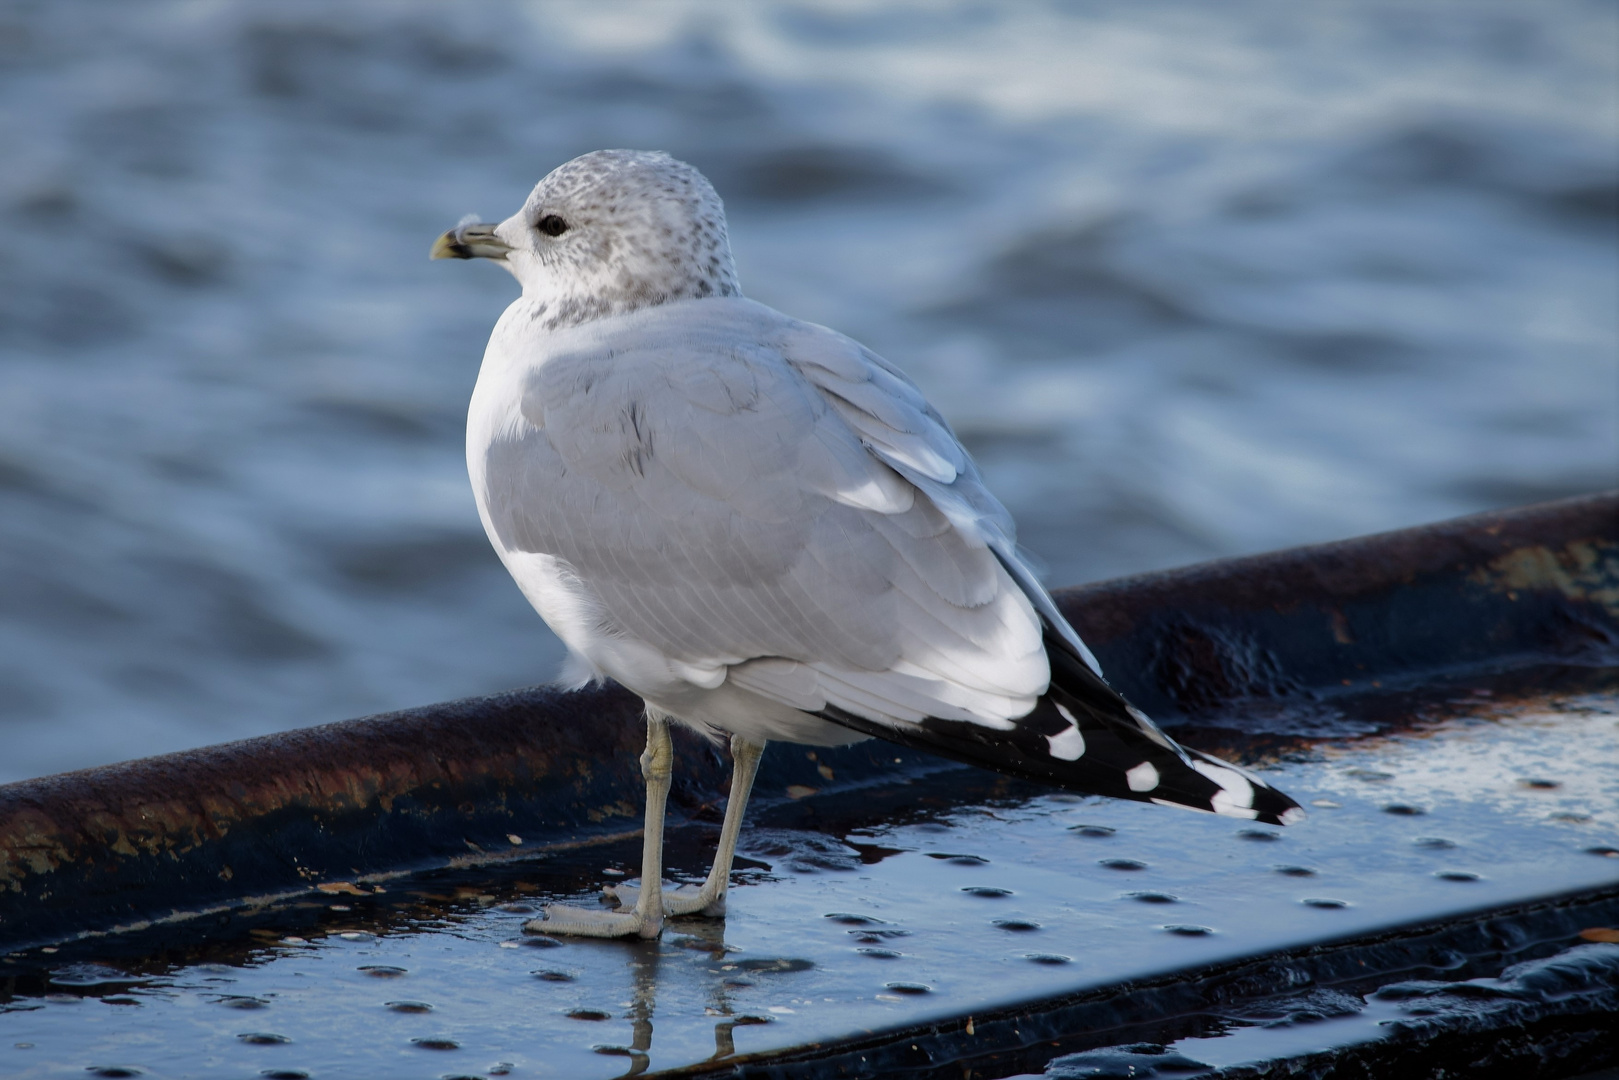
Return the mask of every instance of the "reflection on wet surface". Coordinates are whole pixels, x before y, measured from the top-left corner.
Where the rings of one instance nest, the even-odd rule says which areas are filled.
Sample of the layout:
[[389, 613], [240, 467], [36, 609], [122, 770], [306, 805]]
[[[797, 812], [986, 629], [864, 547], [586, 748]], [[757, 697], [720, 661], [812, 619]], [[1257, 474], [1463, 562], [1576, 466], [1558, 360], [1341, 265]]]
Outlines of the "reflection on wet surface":
[[[906, 783], [897, 800], [864, 792], [763, 804], [726, 921], [676, 918], [660, 942], [577, 941], [523, 933], [522, 924], [544, 902], [588, 900], [609, 867], [633, 866], [634, 841], [494, 869], [422, 875], [374, 892], [313, 893], [304, 901], [153, 936], [85, 942], [0, 960], [0, 1074], [8, 1076], [623, 1076], [949, 1017], [1469, 911], [1619, 883], [1619, 693], [1605, 692], [1532, 703], [1482, 705], [1387, 736], [1322, 744], [1266, 768], [1313, 812], [1290, 830], [1254, 829], [1225, 819], [1015, 788], [1006, 797], [950, 804], [949, 793], [974, 775], [956, 770]], [[693, 825], [671, 834], [672, 868], [683, 881], [700, 877], [712, 829]]]

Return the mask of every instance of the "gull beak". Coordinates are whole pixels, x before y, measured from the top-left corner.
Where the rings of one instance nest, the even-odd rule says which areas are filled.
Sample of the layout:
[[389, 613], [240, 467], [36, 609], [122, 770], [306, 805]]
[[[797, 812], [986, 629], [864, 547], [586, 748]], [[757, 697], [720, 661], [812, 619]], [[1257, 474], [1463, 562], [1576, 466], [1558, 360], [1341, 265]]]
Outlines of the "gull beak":
[[461, 259], [484, 258], [504, 261], [512, 248], [495, 234], [496, 225], [488, 223], [471, 223], [459, 226], [445, 233], [435, 241], [430, 253], [430, 259], [456, 258]]

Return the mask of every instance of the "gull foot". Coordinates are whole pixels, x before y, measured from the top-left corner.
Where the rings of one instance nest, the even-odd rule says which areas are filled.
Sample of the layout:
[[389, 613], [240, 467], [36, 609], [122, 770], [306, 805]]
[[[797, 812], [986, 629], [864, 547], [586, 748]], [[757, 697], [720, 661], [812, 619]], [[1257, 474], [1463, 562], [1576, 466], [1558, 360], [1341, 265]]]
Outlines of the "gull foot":
[[606, 938], [636, 936], [655, 939], [661, 932], [663, 919], [649, 920], [637, 911], [608, 911], [584, 909], [560, 905], [546, 906], [544, 918], [529, 920], [524, 925], [525, 932]]
[[[706, 898], [701, 887], [692, 885], [674, 887], [666, 883], [662, 891], [664, 916], [675, 916], [698, 914], [708, 917], [724, 918], [726, 912], [725, 896], [721, 896], [711, 901]], [[639, 886], [627, 884], [604, 885], [603, 893], [618, 902], [620, 911], [628, 911], [636, 906], [640, 893]]]

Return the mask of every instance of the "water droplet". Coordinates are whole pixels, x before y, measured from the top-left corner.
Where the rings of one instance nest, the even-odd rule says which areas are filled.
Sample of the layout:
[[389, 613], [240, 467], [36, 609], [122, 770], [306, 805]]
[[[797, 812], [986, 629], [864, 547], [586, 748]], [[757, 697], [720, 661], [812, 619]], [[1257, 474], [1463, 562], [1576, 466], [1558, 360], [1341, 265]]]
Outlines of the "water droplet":
[[1347, 902], [1342, 900], [1329, 898], [1305, 898], [1300, 902], [1305, 905], [1317, 908], [1329, 909], [1334, 908], [1345, 908], [1349, 906]]
[[1466, 871], [1438, 871], [1433, 875], [1442, 880], [1458, 882], [1472, 882], [1480, 880], [1479, 874]]
[[543, 981], [562, 982], [574, 982], [577, 976], [568, 972], [554, 969], [537, 971], [532, 974]]
[[1400, 816], [1420, 816], [1426, 813], [1426, 809], [1408, 804], [1390, 804], [1383, 807], [1383, 812]]
[[1037, 964], [1050, 965], [1060, 965], [1072, 962], [1072, 958], [1061, 954], [1035, 953], [1025, 954], [1025, 959]]
[[357, 970], [369, 976], [376, 978], [397, 978], [408, 974], [407, 969], [389, 965], [361, 965]]
[[126, 987], [131, 983], [138, 981], [137, 977], [125, 973], [107, 964], [93, 962], [78, 964], [73, 964], [51, 970], [50, 981], [53, 985], [86, 989], [98, 988], [109, 990]]
[[1179, 924], [1177, 925], [1167, 925], [1162, 928], [1169, 933], [1181, 936], [1206, 936], [1215, 933], [1210, 927], [1187, 924]]
[[396, 1012], [410, 1014], [418, 1014], [430, 1012], [434, 1008], [431, 1004], [418, 1001], [403, 1000], [387, 1002], [385, 1007]]
[[268, 1007], [269, 1002], [257, 997], [238, 995], [231, 995], [219, 999], [219, 1003], [229, 1008], [244, 1010], [254, 1010]]
[[852, 913], [836, 912], [825, 914], [824, 918], [846, 925], [861, 925], [884, 924], [883, 920], [870, 916]]
[[435, 1050], [455, 1050], [460, 1048], [459, 1042], [445, 1037], [418, 1037], [410, 1040], [413, 1044], [424, 1049]]
[[534, 948], [561, 948], [564, 943], [555, 938], [539, 934], [525, 935], [522, 940], [523, 946]]
[[789, 973], [801, 972], [813, 969], [815, 965], [811, 960], [796, 958], [755, 958], [737, 961], [734, 966], [740, 970], [756, 974]]
[[897, 951], [881, 948], [865, 947], [854, 950], [859, 954], [869, 957], [879, 959], [897, 959], [903, 955]]
[[611, 1019], [611, 1014], [600, 1009], [584, 1008], [577, 1008], [565, 1014], [570, 1018], [578, 1020], [598, 1022]]
[[1137, 871], [1147, 869], [1147, 864], [1137, 860], [1121, 858], [1100, 860], [1099, 864], [1107, 868], [1124, 871]]
[[995, 926], [1001, 929], [1014, 932], [1029, 932], [1041, 929], [1040, 924], [1029, 920], [1013, 919], [1003, 919], [994, 921]]
[[1310, 868], [1293, 865], [1279, 865], [1274, 868], [1275, 872], [1286, 876], [1299, 877], [1304, 877], [1315, 876], [1316, 871]]
[[238, 1033], [238, 1039], [245, 1043], [255, 1045], [271, 1045], [286, 1044], [292, 1042], [291, 1038], [278, 1034], [263, 1032]]
[[1111, 827], [1085, 824], [1073, 825], [1067, 830], [1084, 837], [1103, 838], [1115, 835], [1116, 829]]
[[914, 995], [928, 994], [932, 992], [932, 988], [926, 984], [905, 982], [891, 982], [885, 984], [885, 988], [899, 994]]
[[1167, 904], [1177, 902], [1179, 898], [1173, 895], [1161, 892], [1145, 891], [1125, 893], [1125, 898], [1132, 899], [1141, 902], [1155, 904]]
[[999, 898], [1013, 895], [1012, 890], [990, 886], [964, 886], [961, 891], [970, 895], [986, 898]]

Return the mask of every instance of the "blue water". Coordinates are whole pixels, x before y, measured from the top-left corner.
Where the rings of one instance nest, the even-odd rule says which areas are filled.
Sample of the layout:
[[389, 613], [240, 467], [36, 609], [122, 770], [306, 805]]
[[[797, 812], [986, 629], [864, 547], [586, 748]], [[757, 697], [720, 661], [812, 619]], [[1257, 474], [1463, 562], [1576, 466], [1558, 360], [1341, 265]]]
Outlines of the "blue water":
[[1619, 264], [1612, 190], [1619, 172], [1619, 15], [1611, 2], [1015, 4], [578, 4], [49, 3], [0, 10], [0, 227], [0, 781], [544, 680], [560, 651], [485, 548], [463, 475], [460, 424], [487, 330], [514, 290], [498, 268], [427, 262], [430, 241], [467, 212], [503, 217], [546, 170], [580, 152], [611, 145], [667, 149], [706, 170], [727, 200], [744, 288], [756, 298], [856, 335], [909, 370], [956, 425], [1059, 584], [1347, 535], [1612, 486], [1619, 471]]

